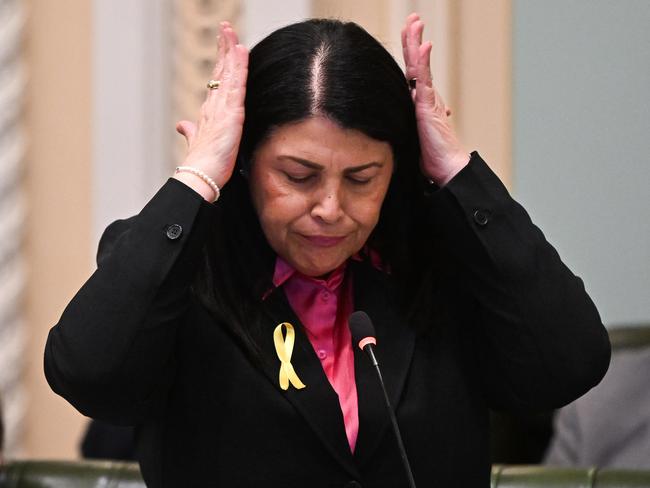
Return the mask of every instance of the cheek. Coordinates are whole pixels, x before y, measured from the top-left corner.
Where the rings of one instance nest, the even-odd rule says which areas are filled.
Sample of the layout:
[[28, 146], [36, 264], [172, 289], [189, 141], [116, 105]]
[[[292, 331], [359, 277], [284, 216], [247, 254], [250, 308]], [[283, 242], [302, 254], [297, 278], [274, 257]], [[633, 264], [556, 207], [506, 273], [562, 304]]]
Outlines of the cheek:
[[372, 230], [378, 222], [383, 201], [383, 193], [369, 198], [357, 199], [351, 207], [351, 211], [350, 215], [359, 225], [361, 227], [368, 232]]
[[268, 241], [272, 244], [280, 240], [284, 239], [294, 223], [306, 214], [308, 208], [305, 199], [294, 193], [284, 192], [270, 192], [262, 195], [256, 204], [258, 218]]

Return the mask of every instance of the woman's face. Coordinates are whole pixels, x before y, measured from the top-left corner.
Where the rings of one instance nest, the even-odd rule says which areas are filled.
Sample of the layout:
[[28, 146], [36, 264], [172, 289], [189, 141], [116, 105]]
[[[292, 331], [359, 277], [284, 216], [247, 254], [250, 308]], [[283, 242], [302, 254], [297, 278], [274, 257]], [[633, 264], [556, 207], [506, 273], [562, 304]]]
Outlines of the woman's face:
[[316, 116], [297, 123], [284, 125], [277, 129], [256, 151], [250, 177], [250, 186], [253, 203], [267, 241], [277, 254], [301, 273], [311, 276], [320, 276], [333, 270], [362, 248], [378, 220], [382, 203], [388, 188], [393, 168], [392, 150], [388, 143], [373, 139], [356, 130], [344, 129], [326, 118]]

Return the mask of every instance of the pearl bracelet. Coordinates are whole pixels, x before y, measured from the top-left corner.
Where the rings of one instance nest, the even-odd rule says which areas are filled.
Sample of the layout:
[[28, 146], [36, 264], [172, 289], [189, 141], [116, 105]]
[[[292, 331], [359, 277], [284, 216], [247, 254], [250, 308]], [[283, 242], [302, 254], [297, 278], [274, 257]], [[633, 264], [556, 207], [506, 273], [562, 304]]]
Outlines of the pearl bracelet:
[[220, 190], [218, 186], [214, 180], [202, 171], [196, 168], [189, 166], [179, 166], [174, 169], [176, 173], [184, 172], [188, 172], [198, 177], [211, 187], [215, 194], [215, 199], [214, 197], [213, 203], [219, 199], [220, 195]]

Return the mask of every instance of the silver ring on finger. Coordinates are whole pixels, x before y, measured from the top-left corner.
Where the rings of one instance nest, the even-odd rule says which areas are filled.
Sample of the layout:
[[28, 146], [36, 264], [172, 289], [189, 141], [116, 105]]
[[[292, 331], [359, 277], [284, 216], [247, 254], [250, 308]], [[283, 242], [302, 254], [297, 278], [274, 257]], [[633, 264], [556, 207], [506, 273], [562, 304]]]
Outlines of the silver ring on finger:
[[409, 88], [411, 89], [415, 89], [416, 88], [417, 78], [415, 77], [408, 79]]
[[220, 87], [221, 81], [219, 80], [210, 79], [207, 83], [206, 85], [208, 89], [212, 90], [216, 90]]

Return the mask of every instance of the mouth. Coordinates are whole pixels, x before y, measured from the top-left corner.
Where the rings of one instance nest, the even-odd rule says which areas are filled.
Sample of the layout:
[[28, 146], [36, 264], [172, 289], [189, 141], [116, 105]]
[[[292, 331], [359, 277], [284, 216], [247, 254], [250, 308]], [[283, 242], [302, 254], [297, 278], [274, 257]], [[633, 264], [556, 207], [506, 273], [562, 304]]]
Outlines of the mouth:
[[301, 234], [301, 236], [311, 244], [320, 247], [332, 247], [337, 245], [345, 239], [345, 236], [334, 236], [312, 235], [305, 235]]

